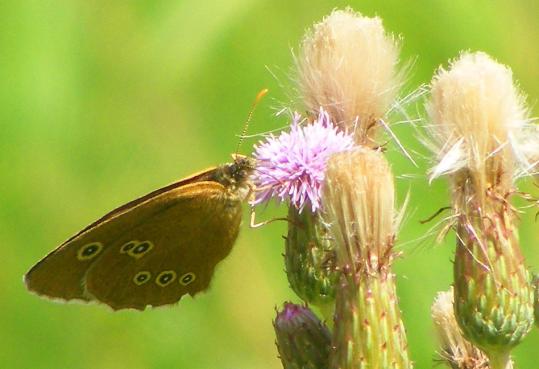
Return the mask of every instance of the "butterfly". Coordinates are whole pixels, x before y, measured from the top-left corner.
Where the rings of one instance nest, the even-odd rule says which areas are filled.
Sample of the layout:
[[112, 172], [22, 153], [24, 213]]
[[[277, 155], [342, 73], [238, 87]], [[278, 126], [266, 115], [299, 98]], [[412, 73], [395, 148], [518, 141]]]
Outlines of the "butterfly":
[[24, 278], [27, 289], [42, 296], [63, 300], [99, 301], [117, 310], [129, 308], [143, 310], [147, 307], [173, 304], [186, 294], [193, 295], [208, 288], [217, 264], [229, 254], [238, 235], [242, 216], [242, 202], [247, 199], [252, 191], [251, 176], [255, 167], [254, 159], [235, 154], [233, 162], [209, 169], [154, 191], [115, 209], [74, 235], [46, 256], [28, 271]]

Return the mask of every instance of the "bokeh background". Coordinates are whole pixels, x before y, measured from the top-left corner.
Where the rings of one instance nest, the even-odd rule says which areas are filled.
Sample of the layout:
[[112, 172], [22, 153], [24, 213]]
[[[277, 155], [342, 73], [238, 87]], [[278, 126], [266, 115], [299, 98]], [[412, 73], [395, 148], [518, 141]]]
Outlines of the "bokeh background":
[[[277, 223], [255, 230], [245, 227], [231, 256], [220, 265], [210, 291], [194, 299], [186, 298], [177, 306], [142, 312], [126, 311], [114, 313], [104, 306], [51, 303], [26, 292], [21, 278], [26, 270], [53, 247], [113, 207], [197, 170], [229, 160], [253, 98], [262, 87], [272, 91], [257, 109], [250, 132], [256, 134], [287, 125], [286, 119], [273, 116], [281, 107], [290, 107], [293, 93], [289, 79], [292, 64], [291, 49], [296, 48], [305, 29], [336, 7], [351, 6], [367, 15], [381, 15], [388, 30], [403, 37], [402, 58], [415, 61], [406, 87], [408, 91], [430, 80], [433, 70], [463, 49], [483, 50], [512, 67], [537, 116], [535, 104], [539, 95], [539, 3], [535, 1], [451, 0], [330, 1], [250, 0], [205, 1], [138, 0], [126, 1], [77, 1], [9, 0], [0, 3], [0, 261], [0, 368], [104, 368], [279, 369], [272, 325], [276, 307], [286, 300], [298, 301], [288, 289], [282, 258], [285, 224]], [[412, 188], [411, 208], [400, 238], [405, 257], [396, 263], [400, 301], [408, 331], [410, 351], [418, 369], [432, 367], [435, 347], [429, 312], [435, 292], [447, 289], [451, 281], [452, 235], [441, 245], [412, 242], [425, 234], [430, 226], [418, 223], [449, 202], [443, 179], [428, 186], [423, 175], [428, 165], [409, 125], [396, 128], [399, 136], [421, 164], [416, 169], [390, 145], [389, 155], [398, 181], [400, 200]], [[532, 210], [522, 215], [522, 244], [530, 267], [539, 267], [538, 234]], [[538, 333], [535, 328], [526, 341], [514, 351], [519, 369], [537, 368]], [[285, 213], [285, 208], [270, 207], [259, 216], [267, 218]], [[538, 195], [539, 190], [525, 181], [522, 188]], [[248, 153], [256, 137], [244, 144], [242, 151]]]

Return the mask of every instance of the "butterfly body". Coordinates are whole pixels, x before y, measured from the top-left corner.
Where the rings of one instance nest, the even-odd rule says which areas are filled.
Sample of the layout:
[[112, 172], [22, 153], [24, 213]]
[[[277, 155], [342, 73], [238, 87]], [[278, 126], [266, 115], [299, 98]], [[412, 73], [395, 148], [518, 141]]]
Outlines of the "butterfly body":
[[35, 265], [25, 276], [26, 287], [39, 295], [64, 300], [96, 301], [109, 305], [115, 310], [129, 308], [142, 310], [147, 306], [157, 306], [175, 303], [185, 294], [193, 295], [208, 288], [216, 265], [229, 254], [238, 234], [242, 216], [242, 203], [251, 193], [250, 176], [254, 169], [253, 159], [236, 155], [234, 162], [204, 171], [155, 191], [115, 209], [70, 238]]

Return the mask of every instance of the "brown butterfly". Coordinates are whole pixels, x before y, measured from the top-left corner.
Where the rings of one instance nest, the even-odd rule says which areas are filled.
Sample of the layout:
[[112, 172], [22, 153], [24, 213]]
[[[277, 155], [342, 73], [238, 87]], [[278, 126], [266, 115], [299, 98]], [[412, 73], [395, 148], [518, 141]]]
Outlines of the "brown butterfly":
[[185, 294], [193, 295], [208, 288], [216, 265], [228, 255], [238, 235], [242, 214], [242, 203], [252, 191], [249, 178], [254, 170], [255, 160], [235, 154], [234, 162], [212, 168], [157, 190], [115, 209], [70, 238], [35, 265], [25, 276], [27, 289], [43, 296], [65, 300], [97, 301], [108, 305], [115, 310], [129, 308], [144, 310], [146, 306], [157, 306], [175, 303]]

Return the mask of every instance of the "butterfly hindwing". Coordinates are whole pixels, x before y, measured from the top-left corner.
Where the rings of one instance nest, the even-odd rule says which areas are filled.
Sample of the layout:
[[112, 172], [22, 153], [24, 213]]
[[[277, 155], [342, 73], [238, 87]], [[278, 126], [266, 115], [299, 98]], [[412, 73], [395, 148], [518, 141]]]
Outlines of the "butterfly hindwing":
[[[146, 219], [153, 217], [160, 209], [153, 207], [146, 207], [143, 203], [123, 213], [103, 220], [96, 225], [76, 235], [54, 250], [33, 267], [25, 276], [25, 282], [28, 289], [41, 295], [56, 299], [67, 300], [77, 299], [86, 301], [92, 299], [85, 292], [82, 282], [90, 266], [99, 259], [109, 246], [108, 240], [116, 238]], [[134, 217], [135, 213], [139, 218]]]
[[[164, 194], [163, 204], [159, 205], [153, 200], [151, 206], [157, 206], [162, 210], [112, 240], [98, 260], [89, 268], [84, 281], [88, 295], [116, 309], [130, 308], [143, 309], [148, 305], [155, 306], [175, 303], [186, 293], [193, 295], [207, 288], [212, 277], [215, 266], [228, 255], [237, 236], [241, 220], [241, 203], [239, 199], [228, 196], [224, 187], [216, 182], [201, 182], [184, 186], [175, 193]], [[175, 197], [173, 201], [166, 198], [171, 196]]]

